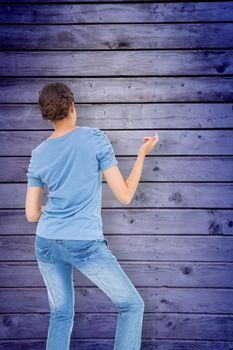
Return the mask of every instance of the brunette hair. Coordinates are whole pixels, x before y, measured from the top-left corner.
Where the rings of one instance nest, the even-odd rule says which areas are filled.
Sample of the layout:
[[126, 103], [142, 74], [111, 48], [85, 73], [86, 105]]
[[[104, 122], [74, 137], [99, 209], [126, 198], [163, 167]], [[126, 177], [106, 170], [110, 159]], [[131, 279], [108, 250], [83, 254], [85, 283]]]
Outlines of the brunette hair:
[[68, 114], [69, 108], [71, 104], [74, 100], [74, 94], [67, 85], [61, 82], [57, 82], [53, 83], [50, 83], [43, 87], [39, 94], [38, 104], [42, 115], [43, 119], [52, 121], [64, 119]]

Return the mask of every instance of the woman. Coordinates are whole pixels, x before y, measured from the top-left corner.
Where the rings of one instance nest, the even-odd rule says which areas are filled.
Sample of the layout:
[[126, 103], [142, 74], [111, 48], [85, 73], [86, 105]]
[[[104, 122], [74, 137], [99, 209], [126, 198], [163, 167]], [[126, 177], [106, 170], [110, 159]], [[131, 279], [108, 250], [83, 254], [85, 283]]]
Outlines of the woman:
[[[158, 136], [144, 137], [144, 143], [139, 149], [136, 161], [131, 173], [126, 182], [122, 176], [111, 143], [105, 133], [96, 127], [76, 126], [76, 113], [73, 94], [67, 85], [60, 83], [50, 83], [45, 86], [40, 93], [38, 102], [43, 119], [49, 120], [53, 124], [55, 131], [32, 151], [27, 173], [27, 190], [25, 207], [27, 220], [31, 222], [38, 222], [36, 231], [35, 246], [35, 253], [39, 269], [47, 289], [49, 305], [51, 310], [46, 346], [46, 350], [68, 350], [74, 321], [74, 296], [73, 267], [77, 268], [110, 298], [118, 310], [117, 326], [115, 337], [114, 350], [139, 350], [141, 345], [142, 325], [144, 309], [144, 302], [140, 295], [121, 267], [108, 245], [108, 241], [104, 237], [102, 229], [101, 206], [102, 172], [113, 194], [121, 203], [126, 205], [130, 203], [137, 188], [141, 175], [144, 159], [158, 141]], [[48, 199], [45, 206], [41, 206], [42, 192], [45, 184], [48, 188]]]

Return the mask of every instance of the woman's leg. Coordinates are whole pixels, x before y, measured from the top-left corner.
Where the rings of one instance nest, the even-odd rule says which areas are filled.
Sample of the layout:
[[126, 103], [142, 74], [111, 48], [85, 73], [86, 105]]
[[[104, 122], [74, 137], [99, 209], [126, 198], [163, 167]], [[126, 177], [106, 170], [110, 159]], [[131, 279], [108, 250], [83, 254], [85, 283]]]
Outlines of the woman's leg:
[[70, 259], [71, 263], [77, 268], [96, 285], [112, 300], [118, 310], [117, 326], [115, 336], [114, 350], [139, 350], [141, 347], [142, 325], [143, 321], [144, 306], [144, 302], [137, 290], [121, 267], [116, 258], [112, 253], [108, 246], [107, 240], [98, 240], [97, 243], [94, 243], [88, 253], [88, 249], [86, 250], [85, 255], [80, 256], [74, 246], [70, 246], [71, 250]]
[[73, 272], [73, 268], [70, 264], [58, 259], [56, 255], [56, 243], [52, 246], [54, 241], [38, 238], [36, 239], [35, 250], [37, 259], [38, 267], [47, 289], [49, 303], [51, 311], [50, 315], [48, 333], [46, 345], [46, 350], [70, 350], [70, 342], [74, 319], [74, 299]]

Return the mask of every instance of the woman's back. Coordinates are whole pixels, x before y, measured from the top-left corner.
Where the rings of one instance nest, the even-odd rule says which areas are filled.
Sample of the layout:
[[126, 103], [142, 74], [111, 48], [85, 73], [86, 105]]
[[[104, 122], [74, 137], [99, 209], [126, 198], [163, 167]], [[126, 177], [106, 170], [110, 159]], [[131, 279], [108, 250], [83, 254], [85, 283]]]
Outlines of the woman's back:
[[53, 239], [68, 239], [85, 240], [103, 238], [101, 211], [102, 191], [102, 171], [118, 163], [110, 142], [105, 133], [96, 127], [79, 126], [62, 136], [48, 139], [43, 142], [33, 150], [27, 173], [28, 182], [28, 186], [40, 186], [47, 185], [48, 189], [48, 200], [42, 211], [37, 227], [36, 234], [43, 237]]

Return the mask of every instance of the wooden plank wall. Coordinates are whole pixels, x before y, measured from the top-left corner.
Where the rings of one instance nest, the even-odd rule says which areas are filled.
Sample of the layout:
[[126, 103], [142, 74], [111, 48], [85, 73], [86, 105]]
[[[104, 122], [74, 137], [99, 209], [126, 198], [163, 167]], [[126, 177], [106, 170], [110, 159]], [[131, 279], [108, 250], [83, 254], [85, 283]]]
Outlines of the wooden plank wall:
[[[6, 350], [45, 350], [49, 311], [46, 291], [37, 267], [34, 254], [35, 225], [26, 221], [24, 207], [26, 188], [26, 171], [31, 150], [50, 134], [50, 125], [42, 120], [36, 104], [39, 90], [50, 81], [65, 81], [75, 93], [79, 125], [96, 126], [105, 131], [111, 140], [124, 177], [129, 176], [144, 135], [152, 135], [154, 130], [159, 130], [160, 142], [146, 159], [140, 184], [133, 200], [129, 206], [120, 205], [103, 182], [103, 211], [104, 231], [112, 250], [145, 301], [142, 350], [229, 350], [233, 348], [233, 116], [233, 1], [193, 2], [96, 1], [27, 1], [20, 0], [16, 3], [1, 1], [0, 8], [0, 61], [0, 136], [1, 223], [0, 262], [1, 285], [0, 290], [0, 348]], [[117, 316], [116, 310], [108, 297], [79, 272], [75, 270], [76, 302], [76, 314], [71, 349], [87, 349], [112, 350]]]

